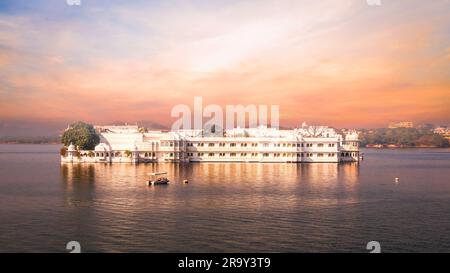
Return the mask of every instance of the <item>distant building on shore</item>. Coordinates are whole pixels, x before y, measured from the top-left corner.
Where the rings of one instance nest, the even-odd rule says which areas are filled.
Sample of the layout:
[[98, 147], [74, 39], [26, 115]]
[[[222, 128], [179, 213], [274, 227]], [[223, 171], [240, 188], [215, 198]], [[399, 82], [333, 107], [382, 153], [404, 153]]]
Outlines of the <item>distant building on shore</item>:
[[434, 133], [437, 134], [441, 135], [447, 139], [450, 140], [450, 128], [449, 128], [446, 126], [441, 126], [439, 127], [438, 127], [434, 129]]
[[399, 122], [391, 122], [388, 124], [388, 128], [394, 129], [397, 128], [413, 128], [414, 126], [413, 122], [409, 121], [403, 121]]

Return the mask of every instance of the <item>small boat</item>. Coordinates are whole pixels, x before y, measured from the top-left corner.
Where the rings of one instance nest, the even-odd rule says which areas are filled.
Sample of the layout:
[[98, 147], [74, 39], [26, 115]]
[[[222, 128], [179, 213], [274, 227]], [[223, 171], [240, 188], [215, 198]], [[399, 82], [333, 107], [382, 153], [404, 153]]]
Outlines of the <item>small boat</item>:
[[184, 184], [188, 184], [190, 182], [186, 179], [184, 180], [183, 181]]
[[167, 177], [167, 172], [153, 172], [155, 173], [150, 173], [148, 174], [152, 177], [147, 181], [148, 186], [159, 185], [165, 185], [169, 184], [169, 180]]

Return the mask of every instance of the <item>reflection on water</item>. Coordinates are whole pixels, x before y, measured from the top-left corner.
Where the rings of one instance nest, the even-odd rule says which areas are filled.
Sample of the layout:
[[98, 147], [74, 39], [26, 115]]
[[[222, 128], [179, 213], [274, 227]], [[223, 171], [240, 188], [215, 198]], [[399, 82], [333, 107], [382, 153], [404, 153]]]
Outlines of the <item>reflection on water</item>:
[[[88, 211], [93, 222], [86, 227], [103, 239], [92, 240], [91, 248], [100, 251], [146, 250], [165, 251], [233, 251], [296, 250], [296, 245], [289, 245], [298, 236], [297, 225], [313, 225], [313, 223], [303, 223], [306, 219], [297, 210], [309, 208], [307, 217], [313, 217], [312, 210], [319, 211], [328, 207], [356, 201], [357, 195], [358, 164], [272, 164], [226, 163], [178, 164], [112, 164], [61, 164], [61, 173], [65, 196], [65, 205]], [[147, 187], [148, 172], [167, 171], [171, 183], [167, 186]], [[182, 183], [183, 179], [190, 180], [188, 185]]]
[[[367, 150], [363, 163], [333, 164], [204, 163], [190, 164], [59, 164], [58, 147], [48, 146], [53, 152], [13, 153], [8, 145], [8, 154], [2, 153], [0, 144], [0, 214], [2, 221], [0, 228], [0, 251], [65, 251], [65, 243], [72, 240], [80, 241], [83, 251], [102, 252], [242, 252], [246, 251], [263, 252], [320, 252], [341, 251], [364, 252], [366, 243], [373, 240], [381, 241], [383, 251], [450, 251], [450, 181], [450, 150]], [[171, 183], [166, 186], [147, 187], [148, 172], [167, 171]], [[400, 184], [393, 183], [395, 177], [400, 177]], [[189, 180], [189, 184], [182, 184], [183, 179]]]
[[[305, 196], [310, 204], [316, 206], [331, 204], [336, 204], [341, 201], [352, 202], [347, 197], [358, 198], [355, 194], [358, 178], [358, 163], [339, 164], [332, 163], [314, 164], [275, 164], [241, 163], [161, 164], [153, 164], [61, 164], [61, 176], [65, 190], [67, 205], [78, 206], [85, 206], [94, 205], [104, 198], [116, 198], [120, 201], [125, 196], [126, 202], [134, 202], [133, 197], [153, 199], [158, 198], [163, 204], [154, 203], [155, 206], [177, 206], [177, 201], [189, 198], [189, 202], [208, 201], [209, 208], [214, 204], [221, 208], [225, 207], [236, 201], [248, 208], [259, 205], [269, 195], [277, 193], [283, 196], [275, 205], [284, 205], [289, 206], [289, 202], [295, 202], [297, 193], [305, 192], [322, 194]], [[160, 172], [166, 171], [171, 182], [169, 187], [147, 187], [146, 182], [150, 172]], [[188, 185], [181, 183], [186, 179], [190, 181]], [[339, 192], [338, 196], [333, 194], [326, 194]], [[206, 204], [198, 203], [200, 207]], [[230, 198], [217, 198], [226, 196]]]

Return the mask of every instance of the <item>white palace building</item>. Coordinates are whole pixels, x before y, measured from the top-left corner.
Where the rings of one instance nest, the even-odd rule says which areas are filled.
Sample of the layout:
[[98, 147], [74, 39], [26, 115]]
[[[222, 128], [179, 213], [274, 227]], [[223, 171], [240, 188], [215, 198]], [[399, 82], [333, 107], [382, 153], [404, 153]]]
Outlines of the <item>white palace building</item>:
[[160, 131], [149, 131], [137, 126], [94, 126], [100, 137], [100, 142], [93, 151], [78, 150], [74, 145], [70, 145], [60, 160], [64, 163], [129, 163], [152, 162], [272, 162], [276, 163], [349, 162], [358, 162], [360, 157], [358, 135], [354, 130], [342, 135], [337, 133], [335, 129], [324, 126], [304, 126], [291, 130], [280, 130], [272, 128], [262, 127], [246, 129], [238, 128], [227, 130], [219, 135], [215, 134], [204, 135], [203, 130], [183, 130], [166, 132]]

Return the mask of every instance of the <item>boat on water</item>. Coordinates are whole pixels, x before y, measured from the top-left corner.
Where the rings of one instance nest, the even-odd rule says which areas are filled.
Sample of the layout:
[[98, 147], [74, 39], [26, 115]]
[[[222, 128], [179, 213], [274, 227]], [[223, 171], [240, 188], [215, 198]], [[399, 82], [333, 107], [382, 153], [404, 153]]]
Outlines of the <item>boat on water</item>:
[[165, 185], [169, 184], [169, 180], [167, 177], [167, 172], [152, 172], [154, 173], [149, 173], [150, 177], [150, 178], [147, 182], [148, 186], [161, 185]]

